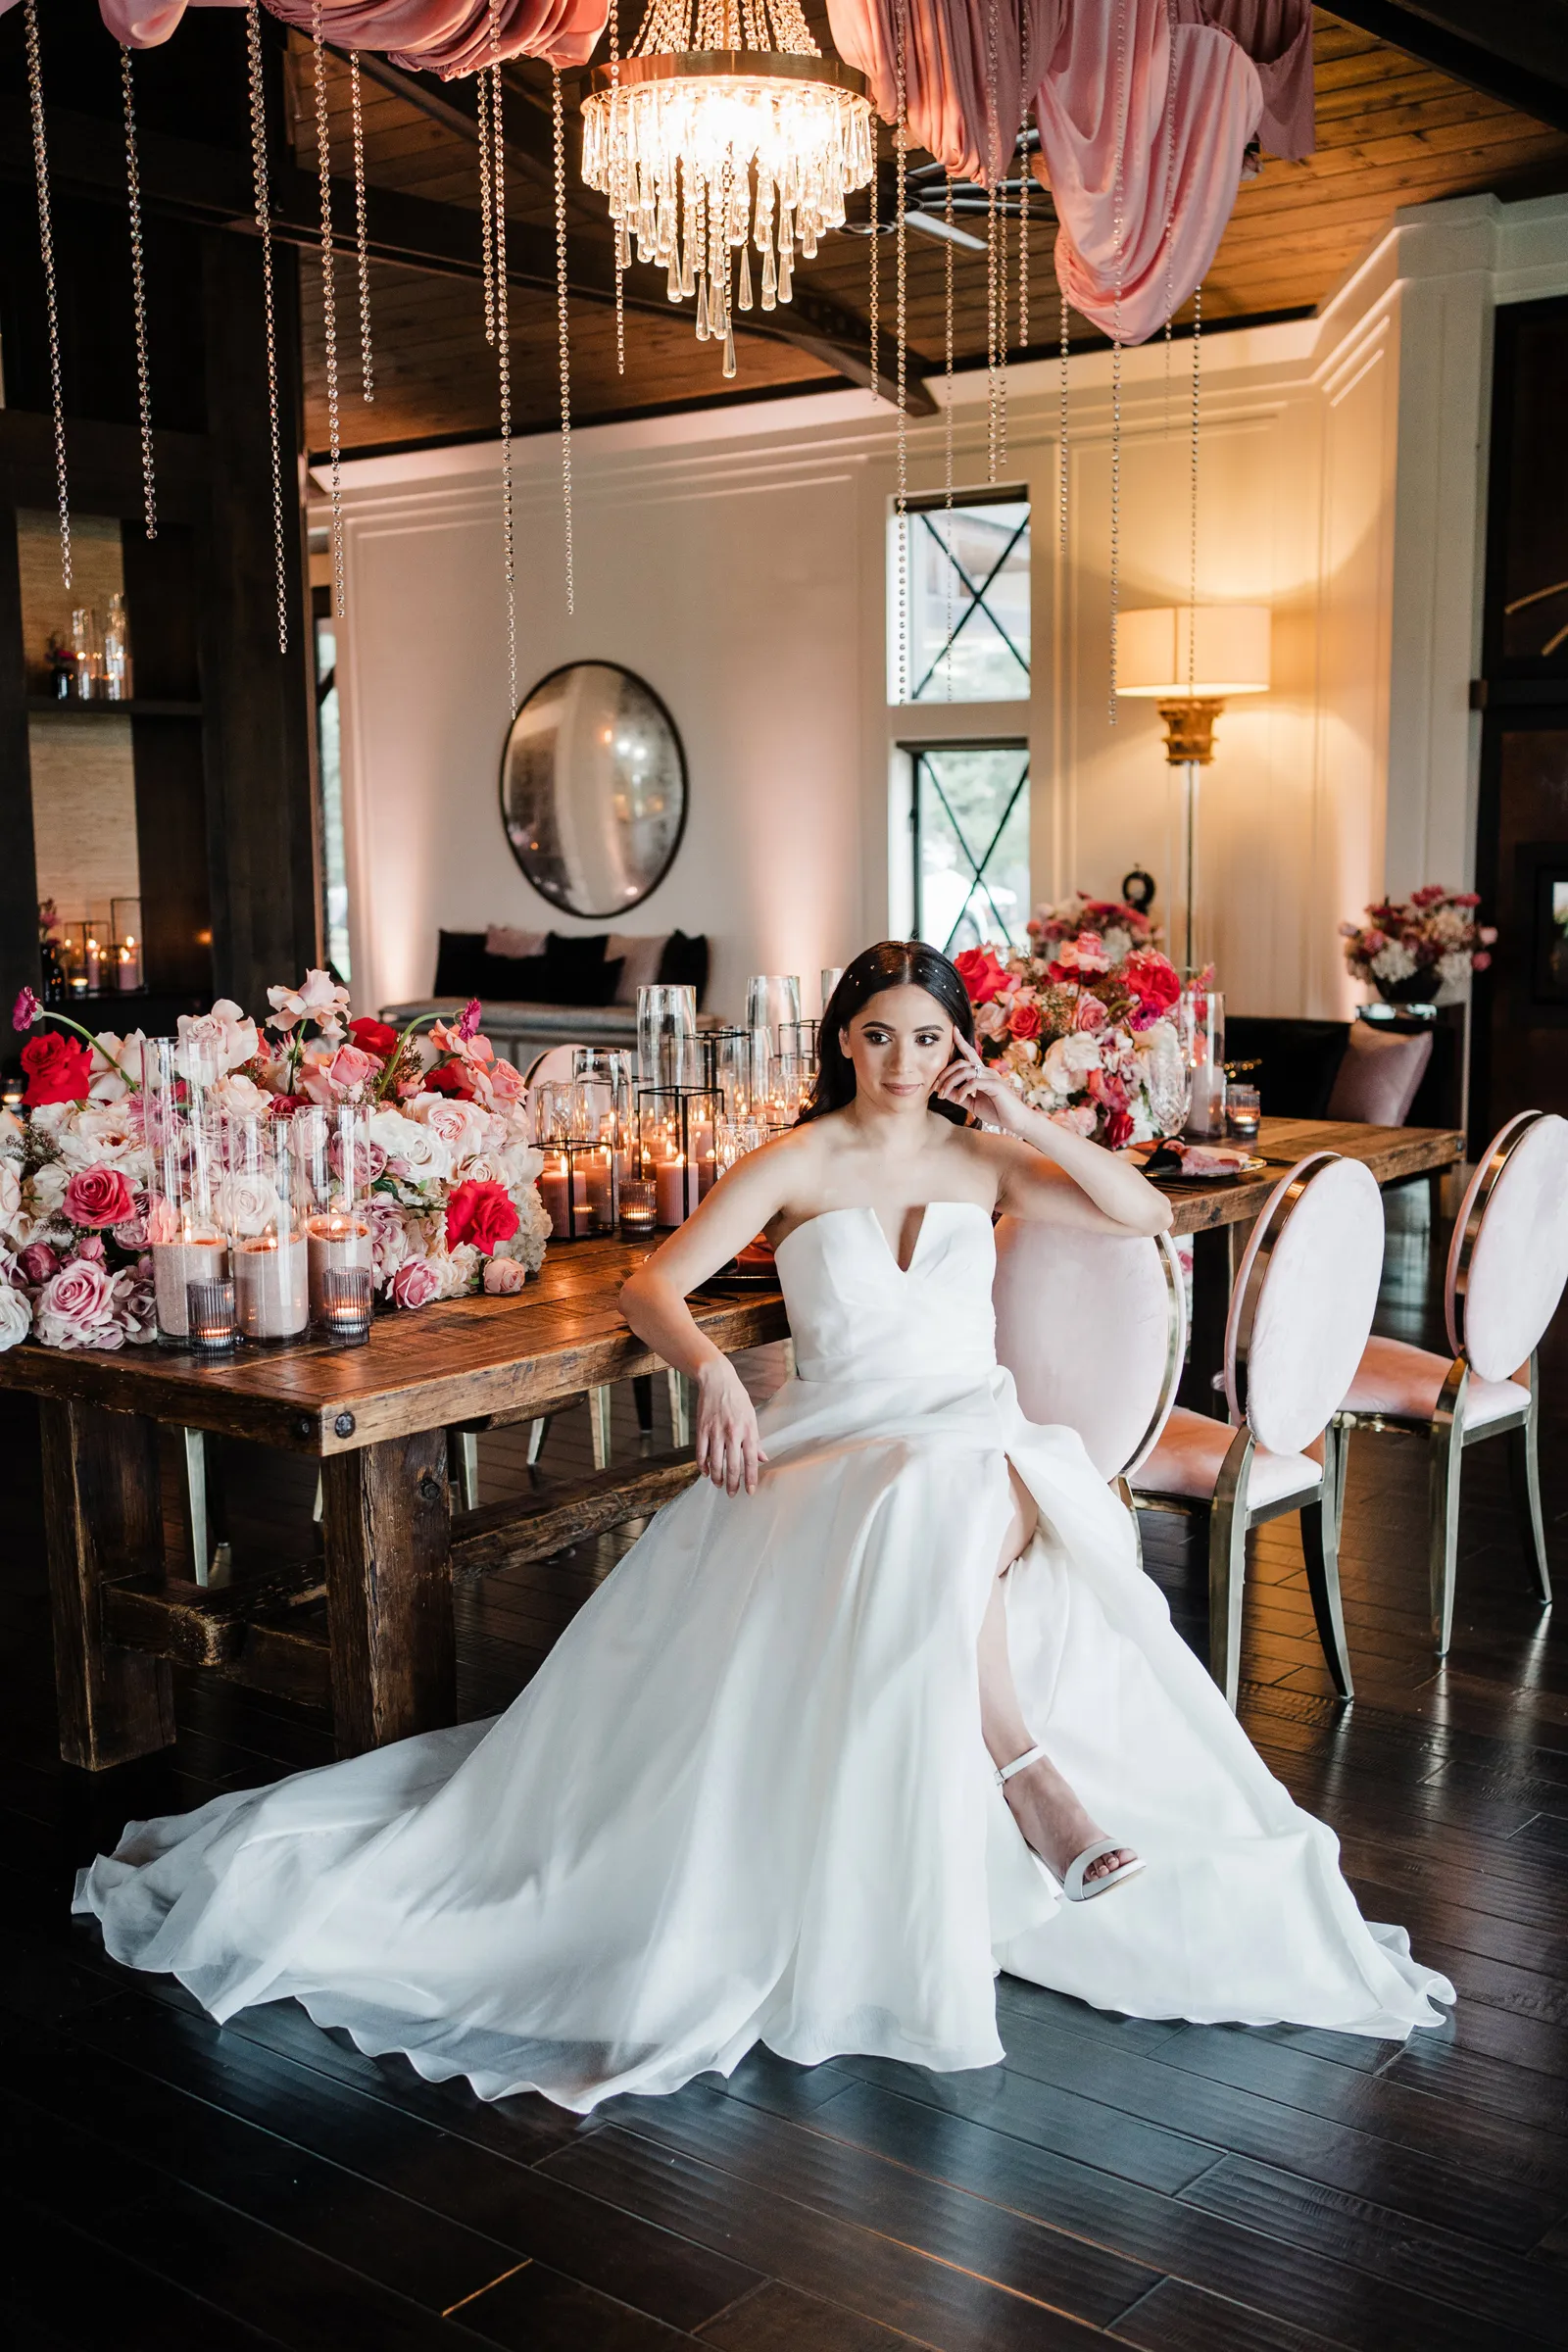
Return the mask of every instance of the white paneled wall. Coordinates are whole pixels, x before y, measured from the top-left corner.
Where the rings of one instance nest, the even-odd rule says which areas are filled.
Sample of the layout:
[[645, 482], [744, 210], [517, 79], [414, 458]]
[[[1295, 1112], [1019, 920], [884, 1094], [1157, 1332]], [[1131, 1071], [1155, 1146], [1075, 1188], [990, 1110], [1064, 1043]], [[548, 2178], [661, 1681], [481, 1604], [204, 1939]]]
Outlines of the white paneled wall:
[[[1470, 874], [1476, 744], [1466, 694], [1476, 656], [1492, 305], [1568, 287], [1568, 201], [1472, 199], [1408, 212], [1319, 318], [1204, 336], [1198, 555], [1199, 601], [1267, 602], [1274, 614], [1273, 691], [1226, 711], [1202, 788], [1200, 932], [1238, 1010], [1333, 1013], [1352, 1002], [1335, 930], [1376, 891]], [[974, 713], [889, 713], [885, 701], [885, 525], [894, 483], [894, 419], [866, 394], [845, 390], [591, 429], [575, 435], [576, 614], [564, 611], [557, 444], [546, 435], [518, 444], [519, 692], [564, 660], [614, 659], [645, 675], [673, 710], [692, 771], [689, 830], [670, 876], [630, 923], [709, 931], [716, 946], [712, 1004], [736, 1010], [748, 971], [786, 968], [812, 976], [904, 918], [901, 737], [947, 731]], [[394, 1002], [428, 986], [437, 928], [558, 921], [514, 866], [498, 820], [497, 772], [507, 717], [497, 452], [488, 444], [346, 465], [348, 611], [339, 655], [357, 999]], [[1179, 877], [1179, 800], [1152, 705], [1108, 702], [1109, 354], [1102, 349], [1071, 362], [1068, 560], [1057, 547], [1057, 372], [1045, 362], [1012, 368], [1006, 481], [1027, 483], [1035, 507], [1033, 699], [995, 715], [1032, 742], [1035, 894], [1112, 890], [1135, 858], [1155, 873], [1169, 917]], [[1185, 602], [1189, 577], [1190, 343], [1124, 356], [1120, 563], [1125, 607]], [[985, 477], [986, 384], [958, 376], [954, 427], [959, 489]], [[908, 430], [911, 488], [941, 485], [942, 419], [916, 418]]]

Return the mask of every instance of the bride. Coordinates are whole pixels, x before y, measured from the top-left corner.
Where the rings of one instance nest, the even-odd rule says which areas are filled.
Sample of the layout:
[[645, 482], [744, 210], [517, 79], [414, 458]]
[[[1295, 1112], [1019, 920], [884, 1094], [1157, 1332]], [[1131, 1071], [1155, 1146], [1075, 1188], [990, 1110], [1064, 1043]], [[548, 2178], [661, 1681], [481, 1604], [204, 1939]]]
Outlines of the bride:
[[[626, 1284], [621, 1303], [636, 1334], [696, 1382], [698, 1483], [661, 1512], [580, 1612], [505, 1716], [427, 1735], [128, 1831], [78, 1879], [75, 1908], [98, 1915], [110, 1953], [133, 1967], [173, 1972], [220, 2020], [249, 2003], [290, 1997], [371, 2052], [401, 2051], [428, 2078], [466, 2076], [485, 2098], [532, 2087], [582, 2113], [612, 2093], [669, 2091], [708, 2068], [728, 2074], [756, 2042], [802, 2064], [860, 2051], [952, 2071], [1001, 2060], [993, 1984], [998, 1968], [1139, 2017], [1311, 2025], [1387, 2037], [1438, 2023], [1453, 1987], [1411, 1960], [1404, 1931], [1364, 1923], [1338, 1868], [1336, 1839], [1271, 1778], [1139, 1567], [1129, 1519], [1069, 1430], [1028, 1424], [994, 1351], [992, 1217], [999, 1209], [1073, 1231], [1154, 1234], [1169, 1222], [1165, 1200], [1118, 1158], [1031, 1111], [980, 1064], [965, 991], [946, 957], [919, 943], [882, 943], [848, 967], [824, 1015], [815, 1098], [798, 1127], [743, 1160]], [[730, 1362], [701, 1336], [684, 1299], [761, 1229], [775, 1242], [798, 1371], [759, 1417]]]

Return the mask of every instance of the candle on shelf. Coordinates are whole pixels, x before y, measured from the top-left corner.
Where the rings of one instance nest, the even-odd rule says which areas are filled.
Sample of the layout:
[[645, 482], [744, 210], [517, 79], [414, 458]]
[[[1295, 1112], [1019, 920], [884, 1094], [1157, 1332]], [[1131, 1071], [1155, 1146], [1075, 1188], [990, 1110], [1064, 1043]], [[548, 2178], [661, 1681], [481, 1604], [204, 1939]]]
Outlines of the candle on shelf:
[[545, 1164], [538, 1180], [541, 1202], [550, 1220], [553, 1238], [566, 1238], [570, 1229], [567, 1162], [564, 1154]]
[[308, 1248], [304, 1238], [270, 1235], [236, 1241], [232, 1248], [240, 1331], [248, 1341], [277, 1341], [299, 1336], [306, 1330], [310, 1317]]
[[216, 1353], [235, 1347], [238, 1337], [236, 1314], [236, 1288], [232, 1278], [224, 1276], [218, 1279], [194, 1279], [186, 1285], [186, 1316], [191, 1347], [197, 1351]]
[[119, 985], [122, 991], [134, 991], [141, 987], [141, 974], [140, 952], [134, 938], [127, 937], [120, 951], [119, 969]]
[[678, 1154], [658, 1163], [656, 1170], [657, 1222], [662, 1226], [675, 1227], [685, 1220], [689, 1212], [687, 1200], [687, 1164], [683, 1156]]
[[623, 1231], [629, 1234], [652, 1234], [657, 1224], [656, 1185], [652, 1178], [638, 1175], [622, 1176], [619, 1193], [620, 1223]]
[[368, 1263], [327, 1266], [322, 1272], [320, 1290], [321, 1303], [318, 1317], [322, 1333], [343, 1345], [365, 1344], [368, 1340], [371, 1320], [371, 1269]]
[[100, 987], [101, 967], [101, 953], [96, 937], [89, 936], [85, 943], [85, 972], [87, 993], [96, 993]]
[[221, 1236], [182, 1238], [152, 1246], [155, 1305], [160, 1336], [182, 1343], [190, 1337], [187, 1300], [188, 1286], [209, 1286], [228, 1274], [227, 1247]]
[[329, 1274], [364, 1271], [368, 1282], [372, 1267], [368, 1222], [350, 1213], [328, 1212], [312, 1216], [307, 1222], [309, 1305], [312, 1320], [324, 1325], [327, 1294], [326, 1279]]

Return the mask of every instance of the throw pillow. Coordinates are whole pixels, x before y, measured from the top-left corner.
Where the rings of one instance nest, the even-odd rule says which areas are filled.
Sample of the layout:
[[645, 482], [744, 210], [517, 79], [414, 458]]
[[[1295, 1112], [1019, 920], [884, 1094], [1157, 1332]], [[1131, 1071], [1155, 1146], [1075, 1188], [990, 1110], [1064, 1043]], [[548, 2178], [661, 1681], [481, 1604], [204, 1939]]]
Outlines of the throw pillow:
[[606, 951], [608, 958], [621, 958], [622, 968], [616, 1003], [635, 1006], [639, 988], [657, 983], [667, 935], [627, 935], [611, 933]]
[[688, 936], [677, 928], [667, 937], [657, 975], [660, 982], [668, 985], [688, 985], [694, 987], [698, 1008], [702, 1007], [708, 982], [710, 958], [709, 942], [706, 935]]
[[485, 956], [484, 980], [479, 992], [486, 1002], [591, 1006], [611, 1005], [622, 970], [619, 960], [559, 965], [546, 955], [534, 957]]
[[438, 956], [431, 994], [437, 998], [452, 997], [469, 998], [483, 992], [486, 956], [486, 933], [451, 932], [443, 929], [438, 932]]

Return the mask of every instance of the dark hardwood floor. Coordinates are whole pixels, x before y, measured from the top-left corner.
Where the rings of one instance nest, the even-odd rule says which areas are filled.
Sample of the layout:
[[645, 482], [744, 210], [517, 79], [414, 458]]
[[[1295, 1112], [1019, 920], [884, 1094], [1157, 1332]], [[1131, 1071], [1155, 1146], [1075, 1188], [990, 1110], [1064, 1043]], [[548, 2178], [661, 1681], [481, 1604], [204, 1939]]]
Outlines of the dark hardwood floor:
[[[1337, 1705], [1318, 1654], [1294, 1522], [1261, 1531], [1248, 1593], [1244, 1717], [1274, 1772], [1336, 1828], [1362, 1907], [1408, 1926], [1416, 1950], [1459, 1986], [1452, 2024], [1399, 2046], [1311, 2031], [1221, 2029], [1121, 2020], [1004, 1977], [998, 1984], [1005, 2066], [953, 2077], [853, 2056], [808, 2072], [761, 2055], [664, 2100], [617, 2100], [584, 2123], [535, 2098], [487, 2105], [315, 2029], [292, 2003], [244, 2011], [220, 2030], [175, 1983], [120, 1972], [67, 1906], [73, 1871], [130, 1818], [178, 1809], [331, 1756], [325, 1720], [207, 1679], [180, 1682], [178, 1743], [163, 1758], [89, 1780], [56, 1761], [34, 1471], [18, 1421], [7, 1425], [3, 1624], [7, 1668], [0, 1767], [7, 1908], [0, 1934], [0, 2094], [14, 2162], [7, 2289], [16, 2345], [105, 2352], [288, 2346], [303, 2352], [405, 2352], [448, 2342], [613, 2352], [692, 2340], [721, 2352], [1037, 2352], [1107, 2338], [1152, 2352], [1482, 2352], [1564, 2341], [1568, 2297], [1568, 1625], [1536, 1608], [1521, 1566], [1499, 1446], [1467, 1457], [1457, 1634], [1441, 1672], [1427, 1647], [1423, 1459], [1412, 1442], [1359, 1439], [1352, 1453], [1344, 1570], [1358, 1698]], [[605, 1539], [461, 1597], [462, 1705], [470, 1716], [504, 1706], [626, 1543]], [[222, 1464], [235, 1550], [297, 1551], [309, 1539], [311, 1482], [235, 1451]], [[1438, 1339], [1423, 1187], [1395, 1197], [1381, 1328]], [[1546, 1356], [1548, 1526], [1559, 1576], [1568, 1564], [1568, 1345], [1560, 1323]], [[1172, 1523], [1152, 1522], [1149, 1559], [1190, 1639], [1200, 1627], [1202, 1577]], [[481, 1441], [485, 1500], [528, 1481], [520, 1430]], [[585, 1415], [551, 1429], [546, 1474], [587, 1462]], [[629, 1391], [616, 1396], [616, 1452], [636, 1449]], [[780, 1376], [776, 1349], [748, 1364], [759, 1393]]]

